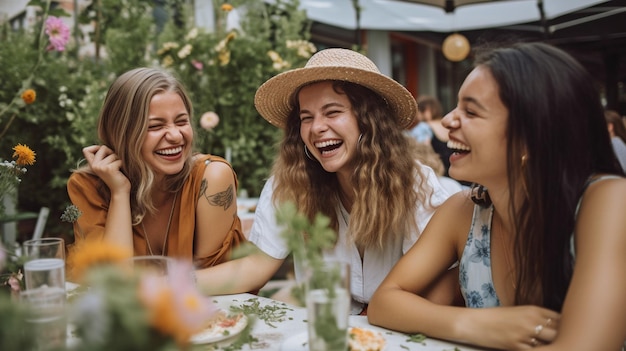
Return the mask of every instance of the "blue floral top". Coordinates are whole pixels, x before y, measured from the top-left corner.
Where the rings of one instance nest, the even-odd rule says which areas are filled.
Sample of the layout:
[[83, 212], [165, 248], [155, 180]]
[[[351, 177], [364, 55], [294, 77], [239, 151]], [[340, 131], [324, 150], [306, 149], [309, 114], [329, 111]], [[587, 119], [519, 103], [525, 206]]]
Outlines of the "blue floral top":
[[[461, 290], [463, 296], [467, 307], [475, 308], [496, 307], [501, 305], [500, 301], [496, 293], [493, 281], [491, 267], [491, 255], [490, 246], [491, 228], [493, 213], [493, 206], [485, 208], [475, 204], [473, 214], [472, 223], [468, 237], [459, 265], [459, 278]], [[611, 175], [606, 175], [595, 179], [591, 179], [585, 184], [584, 189], [594, 182], [601, 180], [608, 179], [621, 178], [619, 176]], [[572, 233], [570, 247], [572, 257], [575, 258], [575, 254], [574, 235]], [[577, 217], [582, 195], [577, 206], [575, 216]]]
[[466, 244], [460, 262], [460, 267], [459, 276], [461, 291], [467, 307], [476, 308], [494, 307], [502, 305], [496, 293], [491, 272], [491, 260], [490, 243], [491, 227], [493, 212], [493, 206], [484, 208], [475, 204], [473, 214], [472, 223]]

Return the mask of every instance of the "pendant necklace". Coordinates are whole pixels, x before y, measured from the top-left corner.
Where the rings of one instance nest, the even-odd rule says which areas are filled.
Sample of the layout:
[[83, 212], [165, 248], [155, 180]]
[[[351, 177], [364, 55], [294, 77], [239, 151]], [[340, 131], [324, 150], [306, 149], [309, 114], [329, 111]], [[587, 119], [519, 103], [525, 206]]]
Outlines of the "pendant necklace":
[[[169, 234], [171, 222], [173, 215], [176, 200], [177, 196], [177, 193], [175, 193], [170, 212], [166, 229], [161, 255], [165, 256], [165, 249], [166, 247]], [[154, 257], [154, 255], [144, 224], [142, 219], [141, 225], [144, 233], [144, 234], [150, 255]]]

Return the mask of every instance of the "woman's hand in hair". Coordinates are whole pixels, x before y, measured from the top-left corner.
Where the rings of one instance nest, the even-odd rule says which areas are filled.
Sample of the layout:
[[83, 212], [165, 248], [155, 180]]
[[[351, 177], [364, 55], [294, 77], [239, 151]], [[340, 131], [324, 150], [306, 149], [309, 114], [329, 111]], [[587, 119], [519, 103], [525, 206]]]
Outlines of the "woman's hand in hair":
[[107, 185], [112, 195], [114, 194], [123, 193], [130, 194], [131, 184], [127, 177], [122, 173], [121, 169], [122, 165], [121, 161], [112, 149], [104, 145], [93, 145], [83, 148], [83, 154], [90, 167], [94, 174], [101, 178], [103, 182]]

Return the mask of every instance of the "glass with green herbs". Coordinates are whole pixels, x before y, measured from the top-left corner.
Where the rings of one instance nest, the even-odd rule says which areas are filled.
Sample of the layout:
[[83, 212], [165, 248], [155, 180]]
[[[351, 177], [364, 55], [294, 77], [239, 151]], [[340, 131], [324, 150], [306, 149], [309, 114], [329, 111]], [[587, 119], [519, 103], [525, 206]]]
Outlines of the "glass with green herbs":
[[310, 351], [348, 350], [348, 322], [350, 311], [351, 296], [350, 291], [350, 279], [349, 264], [345, 262], [333, 261], [326, 261], [308, 269], [306, 285], [306, 301], [308, 325], [308, 342]]

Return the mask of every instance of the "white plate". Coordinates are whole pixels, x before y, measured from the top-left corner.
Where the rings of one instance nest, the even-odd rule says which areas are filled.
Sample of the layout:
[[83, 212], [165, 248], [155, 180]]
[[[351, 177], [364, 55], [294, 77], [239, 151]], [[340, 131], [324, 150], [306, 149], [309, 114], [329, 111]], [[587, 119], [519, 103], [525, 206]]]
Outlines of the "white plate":
[[190, 342], [193, 344], [205, 344], [218, 342], [232, 337], [242, 332], [245, 327], [247, 326], [248, 320], [246, 315], [242, 313], [238, 314], [231, 314], [224, 310], [217, 312], [223, 315], [221, 316], [206, 329], [192, 336]]

